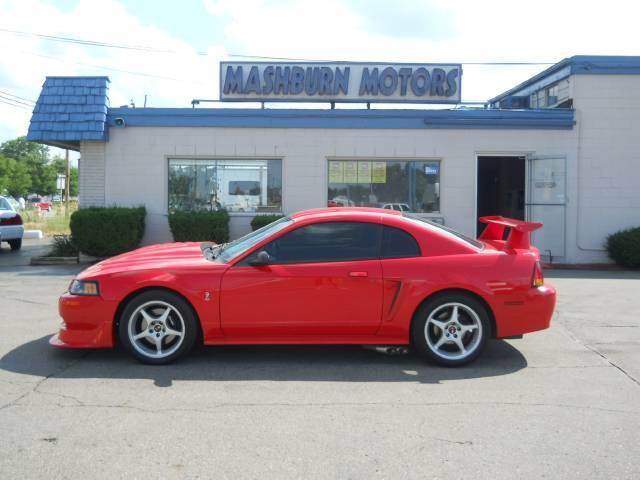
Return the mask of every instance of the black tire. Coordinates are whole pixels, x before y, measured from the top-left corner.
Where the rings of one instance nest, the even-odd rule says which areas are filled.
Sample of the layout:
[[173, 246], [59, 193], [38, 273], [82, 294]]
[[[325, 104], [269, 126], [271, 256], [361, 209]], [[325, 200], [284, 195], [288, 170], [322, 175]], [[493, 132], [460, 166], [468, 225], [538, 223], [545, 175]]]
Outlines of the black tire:
[[[471, 295], [463, 293], [452, 292], [434, 296], [421, 305], [414, 315], [411, 330], [412, 345], [416, 352], [431, 362], [442, 366], [453, 367], [461, 366], [472, 362], [480, 355], [488, 340], [493, 336], [491, 319], [485, 305]], [[444, 329], [430, 323], [429, 329], [425, 328], [432, 313], [436, 313], [433, 320], [446, 325]], [[453, 309], [457, 304], [459, 321], [457, 330], [453, 319]], [[459, 341], [468, 350], [465, 354], [459, 346]], [[446, 341], [439, 348], [435, 348], [440, 340]], [[480, 325], [473, 330], [466, 331], [476, 324]], [[447, 318], [448, 311], [452, 314]], [[455, 342], [453, 337], [455, 333]]]
[[[193, 309], [180, 295], [164, 290], [148, 290], [132, 298], [127, 304], [119, 318], [118, 331], [120, 342], [126, 350], [143, 363], [155, 365], [168, 364], [188, 354], [192, 349], [199, 335], [199, 324]], [[160, 322], [165, 304], [169, 312], [164, 325]], [[144, 318], [142, 308], [156, 323], [152, 326]], [[166, 334], [164, 326], [170, 331], [182, 332], [181, 336]], [[161, 344], [160, 353], [154, 352], [158, 339]], [[138, 340], [131, 338], [137, 333], [146, 335]], [[166, 342], [166, 355], [162, 356], [161, 350]], [[145, 334], [152, 331], [157, 333]]]
[[17, 239], [13, 240], [8, 240], [8, 242], [12, 251], [17, 251], [21, 249], [22, 245], [22, 239]]

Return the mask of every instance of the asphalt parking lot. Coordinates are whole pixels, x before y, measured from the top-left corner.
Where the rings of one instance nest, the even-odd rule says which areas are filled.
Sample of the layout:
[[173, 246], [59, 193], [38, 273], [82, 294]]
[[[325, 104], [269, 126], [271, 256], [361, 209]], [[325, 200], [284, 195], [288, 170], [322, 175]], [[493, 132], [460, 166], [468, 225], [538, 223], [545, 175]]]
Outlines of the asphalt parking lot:
[[640, 478], [640, 272], [547, 271], [547, 276], [559, 288], [559, 305], [552, 329], [517, 340], [491, 342], [484, 356], [473, 365], [456, 370], [430, 366], [413, 356], [386, 356], [357, 347], [248, 347], [202, 348], [187, 360], [163, 368], [140, 365], [120, 351], [64, 351], [51, 349], [46, 341], [59, 325], [55, 301], [79, 267], [29, 267], [23, 260], [40, 245], [27, 242], [22, 256], [3, 248], [0, 254], [0, 473], [1, 478], [373, 478], [553, 478]]

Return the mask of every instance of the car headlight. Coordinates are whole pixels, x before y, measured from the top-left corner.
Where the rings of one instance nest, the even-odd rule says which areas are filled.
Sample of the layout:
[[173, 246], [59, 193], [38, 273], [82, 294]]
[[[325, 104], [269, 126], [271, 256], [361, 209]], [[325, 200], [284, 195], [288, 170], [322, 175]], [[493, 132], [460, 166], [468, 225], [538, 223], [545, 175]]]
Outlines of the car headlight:
[[95, 296], [99, 296], [99, 286], [97, 281], [87, 281], [74, 279], [71, 283], [69, 287], [69, 293], [74, 295]]

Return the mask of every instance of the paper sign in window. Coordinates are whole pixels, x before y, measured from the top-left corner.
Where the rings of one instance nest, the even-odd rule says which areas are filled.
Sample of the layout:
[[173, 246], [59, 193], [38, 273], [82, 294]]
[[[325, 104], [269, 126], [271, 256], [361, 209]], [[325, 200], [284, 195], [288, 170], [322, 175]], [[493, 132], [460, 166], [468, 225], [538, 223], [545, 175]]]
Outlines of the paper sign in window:
[[371, 183], [371, 162], [367, 162], [359, 161], [358, 164], [358, 183], [364, 183], [368, 184]]
[[344, 162], [344, 183], [357, 183], [358, 176], [357, 175], [357, 162], [353, 161]]
[[338, 161], [329, 161], [329, 183], [344, 183], [344, 162]]
[[371, 177], [371, 183], [386, 183], [386, 162], [372, 162]]

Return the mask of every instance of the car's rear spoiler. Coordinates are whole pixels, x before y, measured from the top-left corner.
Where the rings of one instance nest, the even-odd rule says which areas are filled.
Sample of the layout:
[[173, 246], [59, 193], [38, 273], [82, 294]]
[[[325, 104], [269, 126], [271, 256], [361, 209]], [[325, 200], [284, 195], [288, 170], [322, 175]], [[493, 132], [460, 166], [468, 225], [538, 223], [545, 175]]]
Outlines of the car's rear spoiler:
[[[497, 243], [504, 243], [505, 248], [531, 250], [530, 233], [542, 227], [544, 224], [537, 222], [529, 222], [498, 216], [486, 216], [478, 218], [480, 222], [488, 225], [479, 237], [480, 241], [489, 241]], [[503, 240], [505, 231], [508, 227], [509, 231], [506, 241]]]

